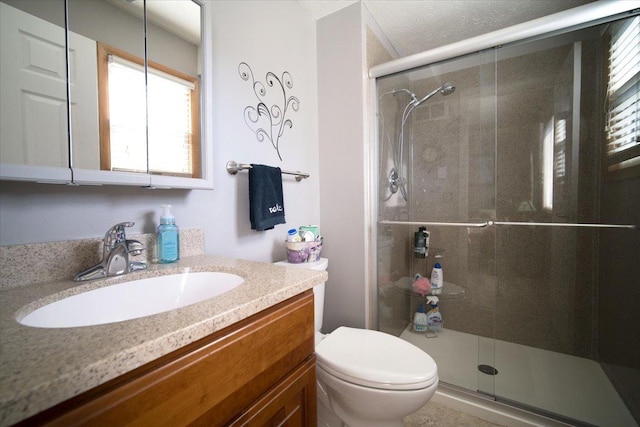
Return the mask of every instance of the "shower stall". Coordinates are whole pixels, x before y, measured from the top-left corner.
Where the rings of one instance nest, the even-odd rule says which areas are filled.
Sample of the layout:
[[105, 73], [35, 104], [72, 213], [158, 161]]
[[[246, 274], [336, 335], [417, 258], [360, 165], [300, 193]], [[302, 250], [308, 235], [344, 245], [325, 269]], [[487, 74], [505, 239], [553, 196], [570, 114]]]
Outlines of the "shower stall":
[[[576, 425], [637, 426], [640, 420], [640, 202], [640, 20], [638, 9], [546, 33], [501, 43], [400, 70], [382, 67], [373, 71], [377, 94], [377, 239], [377, 303], [378, 328], [414, 343], [436, 359], [442, 384]], [[415, 274], [428, 277], [438, 255], [444, 272], [444, 288], [430, 291], [437, 295], [444, 328], [434, 332], [415, 332], [412, 319], [420, 304], [427, 306], [426, 298], [412, 290]], [[422, 253], [414, 237], [420, 226], [430, 235]]]

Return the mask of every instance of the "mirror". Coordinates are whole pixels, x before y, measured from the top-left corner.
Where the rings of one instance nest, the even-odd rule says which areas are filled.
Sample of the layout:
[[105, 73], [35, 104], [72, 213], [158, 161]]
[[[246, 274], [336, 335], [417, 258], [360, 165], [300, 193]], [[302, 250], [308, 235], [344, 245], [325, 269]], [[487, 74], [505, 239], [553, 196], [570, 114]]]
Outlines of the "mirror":
[[[199, 96], [201, 37], [200, 5], [190, 0], [149, 0], [144, 1], [106, 0], [87, 2], [83, 0], [68, 0], [71, 92], [72, 164], [74, 172], [83, 170], [166, 175], [200, 179], [200, 136]], [[147, 19], [146, 26], [144, 20], [145, 7]]]
[[201, 15], [200, 6], [192, 1], [147, 0], [147, 40], [148, 72], [149, 131], [148, 144], [149, 170], [151, 174], [200, 177], [200, 89]]
[[[40, 131], [30, 138], [47, 147], [48, 151], [32, 148], [13, 135], [2, 135], [3, 167], [25, 164], [58, 168], [73, 168], [73, 183], [99, 183], [186, 188], [212, 188], [208, 166], [201, 164], [206, 147], [201, 117], [203, 90], [210, 86], [202, 77], [210, 60], [202, 43], [204, 5], [192, 0], [93, 0], [67, 0], [68, 27], [69, 117], [67, 122], [66, 96], [59, 102], [62, 112], [55, 116], [56, 129], [49, 124], [54, 116], [48, 111], [42, 112], [48, 120], [25, 117], [20, 122], [13, 117], [15, 108], [2, 109], [3, 131], [7, 122], [23, 123], [22, 128]], [[44, 30], [45, 34], [61, 33], [64, 48], [64, 10], [64, 1], [1, 0], [3, 8], [12, 7], [9, 3], [32, 5], [29, 20], [40, 20], [44, 12], [38, 9], [56, 9], [57, 19]], [[4, 156], [5, 152], [39, 152], [49, 163], [30, 163], [15, 156]], [[62, 62], [57, 64], [64, 77], [67, 65], [62, 54]], [[11, 63], [3, 57], [2, 66]], [[47, 50], [45, 60], [53, 55]], [[65, 136], [52, 139], [52, 134]], [[17, 141], [13, 146], [4, 141]]]
[[[68, 27], [71, 129], [72, 168], [79, 169], [101, 170], [101, 151], [100, 146], [101, 132], [109, 135], [108, 116], [119, 117], [121, 114], [117, 104], [113, 103], [110, 112], [108, 101], [108, 86], [102, 87], [102, 78], [99, 74], [100, 51], [104, 51], [104, 46], [111, 46], [136, 58], [144, 58], [144, 24], [143, 20], [124, 11], [114, 2], [103, 0], [89, 2], [78, 0], [68, 0]], [[129, 125], [135, 129], [145, 126], [145, 110], [144, 97], [140, 103], [139, 94], [144, 95], [144, 75], [130, 86], [131, 102], [124, 114], [131, 118]], [[128, 145], [130, 156], [145, 166], [132, 171], [146, 173], [146, 142], [144, 133], [137, 132]], [[99, 101], [99, 91], [107, 93], [107, 110], [103, 111]], [[102, 114], [106, 114], [107, 124], [106, 128], [101, 126]]]

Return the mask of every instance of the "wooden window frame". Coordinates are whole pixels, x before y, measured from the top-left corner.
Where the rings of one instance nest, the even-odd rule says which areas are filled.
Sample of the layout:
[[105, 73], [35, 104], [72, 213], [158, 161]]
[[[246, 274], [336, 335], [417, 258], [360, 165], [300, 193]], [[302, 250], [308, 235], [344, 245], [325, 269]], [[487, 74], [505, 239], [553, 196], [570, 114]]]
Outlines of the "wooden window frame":
[[[100, 152], [100, 169], [111, 171], [111, 156], [110, 133], [108, 59], [111, 54], [144, 67], [144, 60], [132, 54], [101, 42], [97, 42], [98, 82], [98, 105]], [[191, 132], [189, 142], [192, 174], [184, 174], [147, 170], [151, 174], [195, 178], [202, 178], [201, 156], [199, 79], [189, 75], [172, 69], [164, 65], [151, 61], [147, 61], [148, 67], [192, 83], [195, 87], [191, 92]], [[147, 141], [147, 148], [150, 142]]]

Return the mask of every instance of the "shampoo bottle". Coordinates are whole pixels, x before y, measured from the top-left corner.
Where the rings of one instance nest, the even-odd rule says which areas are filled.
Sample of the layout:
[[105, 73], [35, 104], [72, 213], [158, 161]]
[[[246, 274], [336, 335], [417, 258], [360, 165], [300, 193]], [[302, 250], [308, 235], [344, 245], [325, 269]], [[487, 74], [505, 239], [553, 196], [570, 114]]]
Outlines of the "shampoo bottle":
[[180, 247], [179, 242], [179, 230], [175, 223], [175, 218], [170, 212], [171, 205], [162, 205], [163, 211], [157, 231], [157, 257], [159, 263], [172, 263], [179, 260]]
[[431, 277], [431, 285], [433, 289], [439, 289], [443, 287], [443, 274], [442, 267], [440, 262], [442, 258], [442, 255], [436, 255], [436, 262], [432, 270]]
[[418, 310], [414, 315], [413, 329], [417, 332], [427, 332], [427, 316], [424, 311], [423, 305], [420, 303]]
[[439, 299], [434, 296], [430, 296], [427, 298], [431, 308], [426, 315], [427, 317], [427, 330], [432, 332], [436, 332], [441, 330], [443, 325], [443, 321], [442, 316], [439, 310], [438, 305]]

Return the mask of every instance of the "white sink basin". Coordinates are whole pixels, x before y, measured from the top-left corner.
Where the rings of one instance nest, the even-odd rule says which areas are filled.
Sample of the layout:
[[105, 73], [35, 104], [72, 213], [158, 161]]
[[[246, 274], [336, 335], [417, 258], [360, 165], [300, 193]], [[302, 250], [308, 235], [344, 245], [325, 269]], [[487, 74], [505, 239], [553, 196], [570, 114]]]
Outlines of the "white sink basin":
[[222, 294], [242, 284], [245, 280], [238, 275], [221, 272], [186, 272], [186, 273], [162, 276], [131, 281], [104, 287], [85, 292], [62, 299], [37, 309], [18, 321], [23, 325], [46, 328], [60, 328], [86, 326], [110, 323], [139, 318], [188, 306]]

